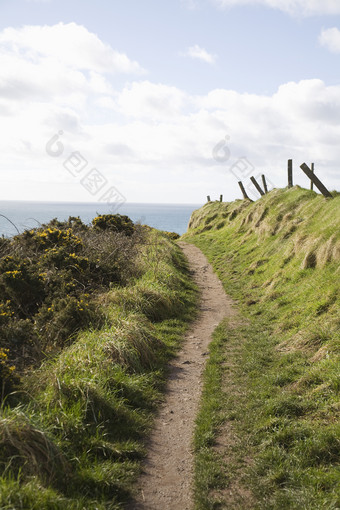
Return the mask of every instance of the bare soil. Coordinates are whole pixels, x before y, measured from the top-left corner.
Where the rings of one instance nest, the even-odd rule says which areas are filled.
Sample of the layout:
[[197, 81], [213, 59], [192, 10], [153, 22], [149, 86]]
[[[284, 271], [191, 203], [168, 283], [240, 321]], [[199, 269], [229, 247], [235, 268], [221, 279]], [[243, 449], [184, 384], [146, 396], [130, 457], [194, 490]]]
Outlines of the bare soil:
[[134, 498], [127, 506], [127, 510], [192, 510], [193, 506], [192, 489], [193, 467], [192, 437], [202, 389], [202, 375], [208, 354], [208, 347], [214, 330], [223, 318], [234, 315], [231, 299], [226, 296], [222, 285], [203, 253], [195, 246], [180, 241], [179, 245], [188, 259], [193, 277], [201, 292], [198, 316], [185, 337], [182, 348], [177, 357], [171, 364], [165, 399], [156, 418], [153, 431], [148, 446], [148, 453]]

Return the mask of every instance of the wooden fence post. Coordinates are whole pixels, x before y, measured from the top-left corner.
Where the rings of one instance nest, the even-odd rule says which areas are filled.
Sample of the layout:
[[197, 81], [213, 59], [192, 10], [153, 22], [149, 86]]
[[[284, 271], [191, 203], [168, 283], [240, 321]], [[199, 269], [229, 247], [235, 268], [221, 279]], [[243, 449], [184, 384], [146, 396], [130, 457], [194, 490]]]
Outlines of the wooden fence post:
[[318, 178], [304, 162], [300, 167], [307, 176], [315, 185], [323, 195], [327, 198], [334, 198], [328, 190]]
[[210, 202], [211, 201], [210, 196], [207, 196], [207, 202]]
[[264, 192], [254, 177], [250, 177], [251, 180], [254, 185], [259, 193], [260, 193], [261, 196], [264, 196], [265, 194]]
[[293, 161], [294, 160], [290, 159], [288, 161], [288, 188], [294, 187], [293, 186]]
[[243, 195], [244, 199], [246, 199], [250, 201], [251, 202], [253, 202], [248, 196], [244, 187], [242, 181], [239, 181], [238, 183]]
[[268, 190], [265, 176], [266, 175], [262, 174], [262, 181], [265, 194], [269, 193], [268, 192]]
[[[314, 163], [311, 163], [311, 170], [314, 175]], [[311, 179], [310, 184], [310, 189], [313, 190], [313, 182]]]
[[220, 202], [224, 201], [223, 200], [223, 195], [220, 195]]

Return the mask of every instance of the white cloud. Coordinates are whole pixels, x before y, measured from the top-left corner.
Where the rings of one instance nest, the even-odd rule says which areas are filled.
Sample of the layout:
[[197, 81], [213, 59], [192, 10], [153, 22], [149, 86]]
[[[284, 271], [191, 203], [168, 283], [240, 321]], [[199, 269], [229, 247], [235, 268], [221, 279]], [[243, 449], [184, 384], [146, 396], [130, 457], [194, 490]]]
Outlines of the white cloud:
[[340, 14], [340, 2], [337, 0], [211, 0], [217, 5], [224, 8], [251, 5], [258, 5], [276, 9], [283, 11], [292, 15], [301, 15], [305, 16], [316, 15], [323, 15]]
[[143, 70], [138, 63], [129, 59], [124, 53], [120, 53], [101, 41], [98, 36], [90, 32], [84, 27], [75, 23], [60, 23], [53, 26], [26, 26], [20, 29], [6, 28], [0, 34], [0, 44], [15, 55], [21, 55], [35, 63], [47, 58], [56, 64], [61, 63], [69, 68], [107, 73], [142, 73]]
[[[292, 82], [284, 84], [271, 96], [261, 96], [254, 94], [242, 94], [226, 89], [213, 90], [209, 94], [200, 96], [187, 96], [179, 89], [149, 82], [136, 83], [123, 89], [116, 99], [120, 114], [128, 120], [122, 125], [97, 127], [96, 134], [92, 133], [93, 140], [100, 139], [108, 146], [112, 159], [116, 150], [119, 154], [114, 163], [121, 175], [125, 173], [144, 183], [148, 181], [151, 191], [148, 199], [152, 200], [159, 181], [169, 179], [179, 183], [191, 176], [192, 182], [198, 183], [202, 199], [211, 190], [216, 190], [216, 197], [223, 191], [226, 198], [231, 200], [238, 195], [237, 182], [229, 168], [243, 155], [254, 165], [254, 174], [266, 173], [270, 181], [279, 187], [286, 186], [286, 160], [293, 157], [295, 164], [295, 182], [308, 186], [305, 176], [298, 168], [301, 163], [315, 161], [318, 174], [330, 188], [340, 187], [335, 178], [337, 162], [340, 158], [340, 148], [337, 141], [340, 137], [340, 127], [338, 121], [340, 114], [340, 86], [328, 87], [320, 80], [306, 80], [298, 83]], [[222, 164], [213, 159], [212, 150], [227, 134], [231, 138], [227, 143], [230, 150], [230, 160]], [[191, 191], [181, 184], [174, 199], [185, 201], [199, 201], [199, 196], [190, 195]], [[160, 200], [171, 201], [163, 190]], [[110, 145], [110, 136], [117, 145]], [[132, 200], [139, 198], [132, 192]], [[100, 162], [105, 166], [107, 159]]]
[[188, 99], [185, 93], [177, 88], [161, 84], [155, 84], [147, 81], [135, 82], [124, 88], [118, 98], [117, 101], [118, 108], [121, 113], [128, 116], [138, 118], [145, 118], [150, 120], [165, 119], [172, 119], [179, 115], [185, 106]]
[[340, 32], [337, 28], [333, 27], [335, 28], [323, 29], [319, 37], [319, 41], [321, 45], [325, 47], [330, 51], [334, 53], [340, 53]]
[[216, 62], [217, 56], [213, 54], [208, 53], [205, 49], [196, 44], [196, 45], [190, 47], [185, 51], [180, 53], [181, 56], [187, 56], [191, 58], [198, 59], [210, 64], [212, 64]]
[[21, 109], [32, 102], [39, 104], [46, 103], [46, 111], [53, 105], [81, 111], [86, 115], [88, 103], [100, 101], [103, 97], [109, 97], [111, 102], [116, 94], [110, 81], [112, 74], [141, 73], [141, 68], [137, 63], [130, 60], [125, 54], [115, 51], [84, 27], [71, 23], [67, 25], [61, 23], [53, 26], [27, 26], [19, 29], [9, 28], [3, 30], [0, 35], [0, 106], [3, 114], [14, 115]]
[[95, 100], [95, 104], [100, 107], [103, 108], [107, 109], [116, 110], [118, 109], [118, 106], [115, 100], [111, 96], [107, 96], [103, 95], [105, 96], [100, 96]]
[[[230, 171], [231, 165], [244, 155], [255, 166], [254, 172], [265, 172], [276, 186], [286, 186], [286, 160], [292, 157], [297, 165], [315, 160], [316, 170], [328, 186], [337, 188], [337, 163], [340, 159], [340, 86], [327, 87], [322, 80], [308, 80], [283, 84], [274, 95], [241, 94], [228, 89], [215, 89], [204, 95], [193, 96], [176, 87], [144, 80], [112, 86], [112, 76], [106, 74], [100, 62], [92, 65], [94, 55], [100, 53], [101, 41], [81, 27], [81, 32], [87, 40], [87, 54], [80, 48], [73, 48], [75, 60], [63, 59], [65, 49], [51, 49], [51, 56], [36, 37], [29, 38], [25, 29], [0, 32], [3, 44], [0, 53], [0, 149], [2, 161], [0, 177], [3, 184], [0, 198], [58, 200], [96, 200], [63, 168], [63, 163], [72, 151], [78, 151], [87, 159], [89, 168], [96, 168], [131, 201], [200, 202], [209, 193], [215, 197], [222, 193], [231, 200], [239, 195], [237, 181]], [[61, 130], [64, 153], [58, 158], [49, 157], [45, 150], [46, 142]], [[227, 142], [231, 158], [223, 164], [213, 159], [212, 150], [227, 134], [230, 138]], [[105, 47], [101, 57], [111, 59], [112, 55]], [[306, 184], [304, 176], [296, 169], [302, 184]]]

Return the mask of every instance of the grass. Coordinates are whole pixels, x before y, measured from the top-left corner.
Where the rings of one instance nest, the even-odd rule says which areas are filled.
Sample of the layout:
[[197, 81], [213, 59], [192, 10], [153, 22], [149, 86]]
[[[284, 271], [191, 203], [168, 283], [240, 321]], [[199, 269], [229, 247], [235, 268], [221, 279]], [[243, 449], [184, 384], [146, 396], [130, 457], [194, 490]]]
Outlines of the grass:
[[196, 290], [192, 283], [181, 250], [166, 236], [150, 229], [145, 243], [140, 246], [138, 276], [122, 287], [115, 286], [97, 298], [106, 323], [100, 328], [79, 332], [72, 342], [53, 357], [48, 359], [37, 369], [23, 378], [18, 405], [3, 403], [0, 418], [0, 507], [6, 509], [119, 509], [130, 496], [140, 469], [141, 460], [145, 454], [144, 444], [152, 425], [155, 410], [161, 400], [167, 373], [167, 364], [180, 345], [184, 332], [195, 314]]
[[242, 333], [243, 327], [225, 319], [215, 331], [210, 346], [210, 355], [205, 369], [203, 382], [204, 386], [200, 408], [197, 418], [194, 437], [195, 459], [194, 492], [195, 506], [196, 510], [212, 510], [220, 508], [241, 509], [253, 508], [254, 498], [249, 489], [249, 479], [246, 472], [251, 460], [250, 434], [244, 426], [236, 427], [244, 418], [243, 414], [246, 403], [247, 395], [244, 379], [242, 353], [241, 347], [243, 340]]
[[211, 203], [194, 213], [186, 239], [198, 245], [209, 258], [229, 294], [235, 299], [239, 309], [238, 324], [223, 324], [216, 333], [205, 377], [205, 388], [195, 435], [196, 461], [195, 489], [197, 509], [209, 508], [300, 509], [334, 509], [340, 507], [339, 349], [340, 341], [340, 282], [339, 278], [340, 244], [340, 196], [334, 192], [334, 200], [327, 200], [312, 192], [296, 187], [290, 190], [275, 190], [255, 203], [240, 200], [230, 204]]
[[[216, 498], [216, 491], [225, 487], [227, 483], [226, 468], [224, 464], [223, 457], [213, 448], [215, 444], [216, 436], [225, 419], [226, 397], [225, 393], [221, 390], [221, 386], [223, 378], [223, 364], [226, 360], [224, 345], [220, 342], [221, 334], [221, 326], [215, 330], [213, 340], [209, 346], [210, 355], [205, 369], [203, 382], [204, 386], [200, 410], [196, 420], [196, 424], [194, 438], [195, 460], [195, 483], [196, 489], [195, 498], [196, 508], [202, 510], [207, 510], [214, 509], [218, 504], [219, 498]], [[215, 496], [212, 495], [212, 491], [215, 491]]]

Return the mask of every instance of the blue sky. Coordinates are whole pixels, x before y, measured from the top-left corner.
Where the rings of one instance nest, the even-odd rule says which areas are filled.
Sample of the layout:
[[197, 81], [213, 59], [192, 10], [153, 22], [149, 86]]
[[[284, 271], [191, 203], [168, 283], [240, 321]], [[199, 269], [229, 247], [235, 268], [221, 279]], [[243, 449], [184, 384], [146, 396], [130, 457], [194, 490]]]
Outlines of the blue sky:
[[[0, 115], [2, 164], [0, 168], [0, 199], [99, 201], [111, 188], [130, 202], [164, 202], [201, 203], [208, 193], [215, 198], [222, 193], [227, 201], [239, 197], [237, 180], [243, 180], [248, 185], [250, 175], [266, 174], [273, 187], [285, 186], [287, 158], [294, 158], [296, 182], [307, 187], [306, 179], [298, 168], [301, 163], [314, 161], [317, 172], [331, 189], [339, 189], [340, 135], [340, 2], [333, 0], [113, 0], [0, 0]], [[46, 145], [59, 132], [63, 150], [59, 156], [46, 150]]]

